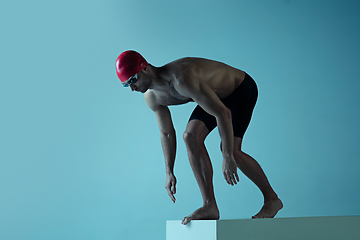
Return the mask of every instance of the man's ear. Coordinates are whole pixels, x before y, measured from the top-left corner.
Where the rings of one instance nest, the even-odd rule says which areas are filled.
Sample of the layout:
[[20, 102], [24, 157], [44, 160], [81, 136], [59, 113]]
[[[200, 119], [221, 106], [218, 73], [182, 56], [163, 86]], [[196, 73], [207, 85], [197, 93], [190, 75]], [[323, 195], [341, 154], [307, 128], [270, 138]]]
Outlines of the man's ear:
[[145, 63], [141, 63], [140, 67], [143, 67], [145, 64], [145, 66], [143, 70], [146, 70], [147, 64]]

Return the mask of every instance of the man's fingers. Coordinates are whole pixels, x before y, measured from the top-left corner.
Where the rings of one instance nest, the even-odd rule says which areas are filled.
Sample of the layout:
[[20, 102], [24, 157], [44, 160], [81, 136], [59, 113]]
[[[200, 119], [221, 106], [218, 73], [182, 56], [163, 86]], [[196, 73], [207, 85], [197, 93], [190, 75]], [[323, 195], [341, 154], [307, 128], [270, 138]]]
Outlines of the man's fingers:
[[236, 173], [232, 174], [232, 176], [234, 184], [237, 184], [239, 182], [239, 178], [237, 173], [235, 172]]
[[228, 184], [230, 185], [234, 185], [233, 182], [233, 178], [232, 180], [231, 174], [226, 174], [226, 177], [225, 178]]
[[176, 192], [176, 188], [173, 184], [172, 186], [167, 186], [165, 187], [169, 196], [174, 203], [175, 203], [176, 199], [175, 199], [174, 195]]
[[233, 174], [230, 174], [231, 183], [232, 187], [235, 183], [236, 184], [235, 178], [234, 178]]
[[224, 178], [227, 183], [230, 184], [229, 180], [228, 179], [227, 174], [224, 172], [223, 171]]
[[169, 190], [167, 191], [169, 196], [174, 203], [175, 203], [175, 199], [176, 200], [173, 193]]
[[238, 175], [236, 171], [235, 174], [235, 176], [238, 183], [240, 180]]
[[167, 176], [165, 187], [166, 190], [169, 196], [174, 203], [175, 203], [176, 199], [175, 199], [174, 195], [176, 192], [176, 179], [175, 177]]
[[237, 173], [236, 172], [234, 173], [224, 173], [224, 177], [225, 179], [228, 184], [233, 186], [235, 183], [236, 185], [238, 181], [239, 183], [239, 177]]
[[232, 186], [236, 184], [237, 184], [236, 180], [233, 174], [231, 174], [231, 176]]
[[230, 177], [229, 179], [228, 176], [226, 180], [229, 185], [232, 185], [232, 183], [230, 179]]

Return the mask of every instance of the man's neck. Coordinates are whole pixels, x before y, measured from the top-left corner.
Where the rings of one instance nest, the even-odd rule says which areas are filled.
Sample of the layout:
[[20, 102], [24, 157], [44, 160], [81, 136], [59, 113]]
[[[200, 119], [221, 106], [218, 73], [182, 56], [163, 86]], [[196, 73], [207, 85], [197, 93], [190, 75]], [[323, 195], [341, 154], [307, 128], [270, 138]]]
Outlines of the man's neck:
[[155, 90], [161, 90], [171, 82], [172, 75], [167, 71], [165, 67], [155, 67], [151, 65], [148, 65], [149, 69], [147, 69], [147, 72], [151, 78], [152, 84], [151, 83], [151, 88]]

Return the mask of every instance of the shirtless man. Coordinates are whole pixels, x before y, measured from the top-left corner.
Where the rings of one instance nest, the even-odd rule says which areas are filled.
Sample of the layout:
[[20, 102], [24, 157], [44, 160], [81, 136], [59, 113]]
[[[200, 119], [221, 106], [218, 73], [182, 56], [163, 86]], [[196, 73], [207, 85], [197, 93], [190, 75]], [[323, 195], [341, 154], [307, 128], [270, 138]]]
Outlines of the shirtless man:
[[220, 216], [215, 198], [213, 186], [213, 171], [209, 156], [205, 147], [204, 141], [208, 134], [217, 126], [220, 132], [221, 142], [220, 146], [223, 157], [222, 171], [225, 179], [228, 184], [233, 186], [239, 182], [237, 167], [259, 187], [264, 197], [264, 204], [260, 211], [251, 218], [273, 218], [283, 206], [282, 202], [272, 188], [259, 164], [250, 156], [241, 150], [242, 139], [251, 118], [252, 112], [256, 102], [258, 93], [256, 84], [250, 76], [244, 72], [220, 62], [201, 58], [182, 58], [169, 63], [161, 67], [155, 67], [150, 64], [138, 53], [134, 51], [125, 51], [116, 59], [116, 66], [117, 74], [123, 85], [134, 91], [142, 92], [149, 108], [155, 113], [159, 127], [166, 168], [166, 183], [165, 187], [171, 200], [175, 203], [176, 179], [173, 171], [176, 152], [176, 135], [168, 106], [183, 104], [194, 101], [198, 104], [191, 116], [183, 136], [185, 142], [190, 163], [201, 192], [204, 205], [183, 219], [181, 223], [185, 225], [192, 220], [217, 220]]

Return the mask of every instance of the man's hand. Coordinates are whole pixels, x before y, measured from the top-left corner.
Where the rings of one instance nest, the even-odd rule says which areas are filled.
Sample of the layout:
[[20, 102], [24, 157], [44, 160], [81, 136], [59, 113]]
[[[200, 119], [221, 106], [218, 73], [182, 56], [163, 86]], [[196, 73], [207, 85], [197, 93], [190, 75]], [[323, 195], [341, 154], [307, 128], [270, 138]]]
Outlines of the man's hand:
[[223, 171], [224, 177], [227, 183], [233, 186], [235, 183], [236, 185], [238, 181], [239, 183], [239, 177], [237, 173], [237, 166], [234, 157], [232, 156], [233, 157], [224, 158], [222, 167]]
[[176, 194], [176, 177], [172, 174], [167, 174], [166, 179], [165, 189], [166, 189], [169, 196], [174, 203], [175, 203], [176, 198], [175, 200], [174, 194]]

